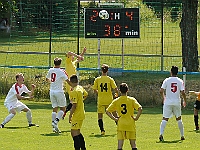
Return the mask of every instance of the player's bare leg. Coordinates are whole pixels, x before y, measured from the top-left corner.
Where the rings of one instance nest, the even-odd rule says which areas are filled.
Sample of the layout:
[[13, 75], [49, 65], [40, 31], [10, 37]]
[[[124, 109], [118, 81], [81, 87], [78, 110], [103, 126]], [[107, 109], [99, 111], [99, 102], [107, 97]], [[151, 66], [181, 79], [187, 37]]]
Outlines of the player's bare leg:
[[136, 145], [136, 140], [130, 139], [129, 142], [130, 140], [130, 144], [132, 148], [132, 150], [137, 150]]
[[123, 144], [124, 144], [124, 140], [118, 140], [118, 150], [122, 150]]

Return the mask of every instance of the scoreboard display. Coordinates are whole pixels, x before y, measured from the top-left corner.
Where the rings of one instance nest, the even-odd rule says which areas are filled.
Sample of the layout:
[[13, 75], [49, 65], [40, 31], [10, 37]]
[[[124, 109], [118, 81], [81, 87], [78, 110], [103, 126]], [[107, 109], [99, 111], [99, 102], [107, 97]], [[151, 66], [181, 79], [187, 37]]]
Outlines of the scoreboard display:
[[140, 27], [139, 12], [139, 8], [86, 8], [84, 12], [85, 14], [84, 30], [84, 34], [85, 38], [139, 38], [140, 36]]

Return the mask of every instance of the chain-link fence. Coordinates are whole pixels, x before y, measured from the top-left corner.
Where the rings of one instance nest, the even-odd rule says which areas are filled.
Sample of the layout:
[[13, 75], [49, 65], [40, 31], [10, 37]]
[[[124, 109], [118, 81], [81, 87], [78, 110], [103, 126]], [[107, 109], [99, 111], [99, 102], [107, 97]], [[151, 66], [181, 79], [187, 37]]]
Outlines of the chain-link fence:
[[[92, 38], [94, 39], [84, 38], [84, 19], [87, 19], [84, 15], [85, 8], [96, 8], [100, 6], [99, 2], [105, 5], [106, 1], [82, 1], [78, 2], [73, 0], [23, 0], [19, 0], [15, 3], [9, 2], [10, 10], [7, 16], [11, 29], [10, 33], [7, 33], [3, 30], [0, 31], [1, 36], [0, 39], [0, 62], [2, 75], [4, 82], [8, 78], [13, 78], [13, 74], [17, 72], [23, 72], [35, 80], [37, 76], [45, 76], [47, 69], [52, 66], [54, 57], [60, 57], [65, 61], [65, 53], [69, 51], [80, 53], [85, 46], [87, 47], [87, 51], [85, 55], [85, 60], [79, 64], [78, 68], [81, 72], [90, 75], [94, 70], [97, 71], [100, 64], [107, 63], [110, 67], [120, 69], [116, 72], [161, 71], [168, 71], [172, 65], [176, 65], [180, 68], [182, 68], [182, 51], [180, 23], [182, 11], [182, 5], [181, 1], [168, 0], [164, 3], [161, 1], [148, 0], [142, 1], [141, 0], [127, 1], [123, 2], [123, 7], [128, 8], [139, 8], [140, 30], [140, 38]], [[121, 5], [118, 0], [114, 2], [107, 2], [106, 7], [116, 8], [116, 6]], [[65, 63], [61, 66], [65, 68]]]

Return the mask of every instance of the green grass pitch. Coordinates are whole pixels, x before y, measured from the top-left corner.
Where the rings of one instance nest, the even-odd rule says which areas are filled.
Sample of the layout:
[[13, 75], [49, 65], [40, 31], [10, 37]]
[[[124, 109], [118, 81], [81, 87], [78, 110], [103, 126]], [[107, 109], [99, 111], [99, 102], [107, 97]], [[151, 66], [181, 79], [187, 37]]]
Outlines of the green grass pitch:
[[[31, 108], [33, 116], [33, 122], [39, 124], [41, 127], [34, 127], [28, 128], [27, 123], [26, 116], [24, 112], [16, 115], [3, 129], [0, 129], [0, 149], [5, 150], [27, 150], [25, 149], [34, 150], [38, 149], [43, 150], [51, 149], [67, 150], [73, 150], [73, 141], [71, 137], [70, 130], [70, 125], [68, 122], [68, 114], [64, 120], [60, 120], [59, 127], [62, 132], [61, 134], [56, 134], [52, 132], [51, 121], [51, 104], [48, 102], [40, 102], [24, 101], [24, 103]], [[162, 108], [143, 108], [143, 113], [140, 118], [136, 123], [137, 129], [137, 139], [136, 143], [139, 150], [167, 150], [171, 149], [186, 150], [192, 149], [193, 150], [199, 150], [199, 140], [200, 132], [193, 131], [194, 127], [193, 118], [193, 110], [183, 110], [183, 117], [182, 115], [185, 131], [186, 141], [180, 141], [180, 136], [177, 124], [175, 118], [171, 118], [167, 124], [164, 136], [165, 142], [160, 143], [158, 139], [159, 133], [159, 128], [162, 117]], [[81, 131], [85, 138], [87, 150], [117, 150], [116, 124], [106, 115], [104, 115], [104, 122], [106, 133], [105, 137], [101, 137], [97, 121], [96, 105], [92, 104], [85, 104], [86, 114], [86, 118], [84, 121]], [[0, 99], [0, 121], [1, 123], [8, 113], [6, 109], [3, 104], [4, 99]], [[124, 144], [124, 150], [131, 149], [128, 141], [126, 140]]]

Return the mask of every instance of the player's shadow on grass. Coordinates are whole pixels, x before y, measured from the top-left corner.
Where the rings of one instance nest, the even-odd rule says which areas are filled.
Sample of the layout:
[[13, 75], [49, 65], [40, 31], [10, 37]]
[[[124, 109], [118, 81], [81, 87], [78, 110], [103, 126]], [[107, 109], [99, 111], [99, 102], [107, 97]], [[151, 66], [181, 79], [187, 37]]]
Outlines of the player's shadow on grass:
[[29, 129], [29, 127], [27, 126], [23, 127], [3, 127], [6, 129], [21, 129], [25, 128]]
[[41, 134], [39, 135], [46, 136], [59, 136], [63, 133], [49, 133], [45, 134]]
[[67, 130], [65, 131], [61, 131], [61, 133], [71, 133], [71, 130]]
[[115, 137], [116, 135], [117, 134], [105, 135], [98, 134], [90, 133], [92, 134], [88, 136], [91, 137], [102, 138], [105, 137]]
[[64, 134], [62, 133], [70, 133], [72, 131], [68, 130], [66, 131], [61, 131], [61, 133], [53, 133], [55, 132], [44, 134], [40, 134], [43, 136], [59, 136]]
[[200, 130], [190, 130], [192, 131], [188, 131], [191, 132], [200, 133]]
[[182, 140], [174, 140], [172, 141], [158, 141], [155, 143], [169, 143], [167, 144], [174, 143], [182, 143], [184, 141]]

